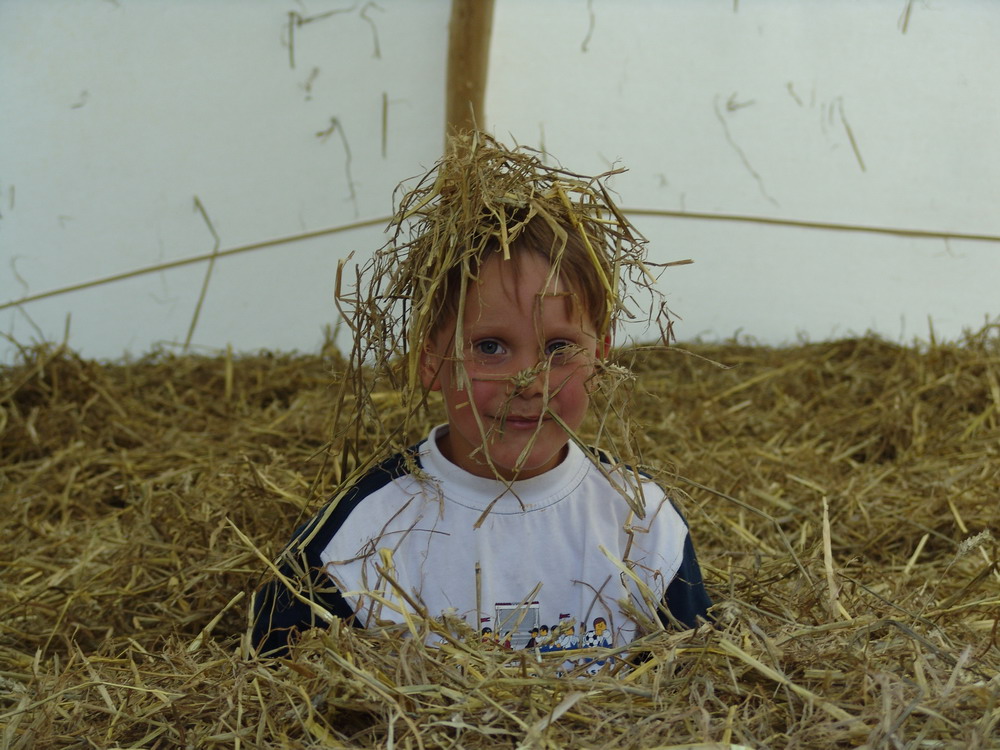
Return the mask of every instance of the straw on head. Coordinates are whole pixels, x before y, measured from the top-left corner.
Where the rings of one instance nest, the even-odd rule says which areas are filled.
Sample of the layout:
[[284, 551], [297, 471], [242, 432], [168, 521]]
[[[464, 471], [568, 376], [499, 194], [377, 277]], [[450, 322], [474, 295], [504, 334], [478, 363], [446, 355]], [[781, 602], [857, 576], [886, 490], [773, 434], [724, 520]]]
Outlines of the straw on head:
[[[398, 422], [387, 427], [384, 420], [367, 425], [381, 431], [383, 454], [402, 448], [427, 421], [428, 394], [420, 382], [420, 356], [425, 344], [445, 317], [456, 321], [455, 360], [461, 359], [461, 324], [465, 295], [483, 262], [492, 255], [510, 259], [512, 247], [539, 221], [555, 239], [550, 248], [537, 248], [548, 256], [552, 277], [574, 274], [591, 282], [596, 300], [595, 326], [600, 333], [614, 331], [623, 319], [647, 318], [660, 331], [669, 331], [668, 313], [646, 261], [646, 241], [615, 206], [605, 182], [615, 172], [589, 177], [545, 164], [538, 152], [522, 147], [508, 149], [486, 133], [476, 133], [454, 138], [446, 156], [399, 198], [391, 225], [392, 237], [359, 272], [353, 293], [339, 296], [355, 336], [352, 360], [356, 399], [343, 415], [351, 426], [373, 410], [372, 394], [388, 387], [399, 392]], [[597, 381], [607, 394], [621, 393], [619, 384], [629, 376], [621, 367], [601, 368]], [[584, 261], [571, 269], [566, 248], [569, 241], [584, 247]], [[626, 444], [605, 445], [616, 455], [636, 458]], [[600, 435], [626, 437], [629, 429], [602, 429]], [[604, 419], [614, 418], [620, 409], [604, 409]]]

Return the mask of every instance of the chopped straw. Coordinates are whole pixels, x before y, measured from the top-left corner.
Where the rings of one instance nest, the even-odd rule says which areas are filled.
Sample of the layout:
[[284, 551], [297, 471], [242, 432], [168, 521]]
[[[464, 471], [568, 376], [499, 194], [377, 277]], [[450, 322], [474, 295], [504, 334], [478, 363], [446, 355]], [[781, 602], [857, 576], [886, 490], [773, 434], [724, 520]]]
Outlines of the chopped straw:
[[[415, 612], [404, 625], [360, 631], [334, 620], [330, 630], [311, 632], [284, 661], [257, 661], [248, 653], [246, 604], [278, 548], [355, 467], [353, 456], [326, 450], [335, 429], [332, 408], [350, 364], [329, 346], [322, 355], [180, 356], [161, 350], [127, 363], [96, 363], [57, 345], [26, 347], [18, 364], [0, 369], [0, 561], [0, 746], [7, 748], [127, 747], [356, 748], [998, 747], [1000, 707], [1000, 589], [997, 542], [1000, 499], [1000, 326], [989, 326], [957, 343], [910, 348], [867, 337], [778, 349], [734, 343], [677, 350], [615, 354], [633, 365], [632, 414], [647, 459], [672, 467], [675, 495], [688, 512], [719, 626], [686, 632], [652, 632], [626, 653], [594, 654], [616, 660], [612, 673], [583, 678], [549, 654], [536, 658], [479, 643], [474, 634]], [[375, 389], [369, 395], [384, 411], [403, 409], [397, 393]], [[459, 633], [433, 649], [424, 642], [427, 633]], [[355, 454], [365, 457], [379, 445], [360, 434]]]
[[[399, 201], [390, 242], [349, 281], [338, 272], [338, 302], [356, 343], [346, 357], [330, 344], [318, 355], [196, 356], [159, 350], [131, 363], [97, 363], [53, 344], [22, 348], [20, 363], [0, 369], [0, 561], [0, 747], [485, 748], [1000, 747], [1000, 575], [997, 548], [1000, 478], [1000, 326], [991, 325], [957, 343], [908, 348], [868, 337], [779, 349], [739, 344], [668, 349], [671, 325], [641, 238], [612, 202], [603, 181], [544, 166], [537, 155], [478, 134], [455, 142], [455, 149]], [[464, 623], [428, 612], [396, 585], [391, 555], [381, 558], [379, 605], [402, 614], [403, 623], [358, 630], [319, 610], [331, 627], [308, 632], [282, 660], [257, 659], [249, 645], [247, 605], [291, 531], [384, 455], [410, 444], [442, 419], [442, 405], [420, 384], [419, 353], [442, 313], [441, 278], [468, 289], [489, 247], [505, 255], [528, 219], [547, 221], [559, 241], [578, 231], [606, 295], [601, 331], [646, 311], [662, 340], [641, 346], [625, 342], [598, 367], [596, 409], [573, 440], [606, 448], [628, 465], [655, 464], [688, 516], [715, 607], [716, 626], [675, 633], [648, 623], [645, 636], [625, 649], [580, 649], [573, 656], [610, 662], [596, 677], [561, 654], [515, 652], [485, 642]], [[551, 266], [558, 275], [562, 256], [556, 247]]]

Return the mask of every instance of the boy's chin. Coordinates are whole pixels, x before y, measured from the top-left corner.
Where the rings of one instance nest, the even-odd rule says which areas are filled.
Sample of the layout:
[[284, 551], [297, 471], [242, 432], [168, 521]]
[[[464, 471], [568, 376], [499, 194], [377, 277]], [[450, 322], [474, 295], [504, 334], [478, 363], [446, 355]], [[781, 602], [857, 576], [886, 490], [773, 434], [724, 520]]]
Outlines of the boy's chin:
[[545, 473], [553, 469], [563, 461], [568, 451], [567, 444], [547, 450], [536, 448], [520, 461], [521, 455], [520, 451], [512, 451], [510, 455], [505, 451], [491, 451], [492, 467], [500, 477], [507, 480], [515, 480], [528, 479]]

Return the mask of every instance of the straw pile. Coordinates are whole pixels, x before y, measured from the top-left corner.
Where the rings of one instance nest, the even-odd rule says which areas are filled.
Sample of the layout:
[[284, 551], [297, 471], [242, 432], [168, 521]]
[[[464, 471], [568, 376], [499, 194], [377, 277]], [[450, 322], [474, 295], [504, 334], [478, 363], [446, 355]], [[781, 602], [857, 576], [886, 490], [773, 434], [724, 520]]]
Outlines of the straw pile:
[[[467, 638], [434, 650], [400, 631], [358, 631], [342, 626], [306, 638], [286, 661], [262, 663], [246, 653], [247, 596], [295, 525], [320, 505], [366, 446], [328, 447], [342, 358], [332, 349], [319, 356], [183, 357], [160, 351], [131, 363], [97, 364], [56, 345], [25, 349], [21, 363], [0, 370], [0, 747], [281, 747], [518, 748], [731, 747], [1000, 747], [1000, 579], [996, 536], [1000, 519], [1000, 335], [994, 326], [957, 343], [910, 349], [869, 337], [781, 349], [752, 346], [690, 347], [699, 357], [663, 350], [639, 357], [632, 413], [641, 428], [644, 458], [672, 469], [717, 609], [718, 627], [685, 633], [653, 633], [640, 644], [649, 658], [597, 679], [559, 674], [559, 663], [530, 663]], [[388, 420], [395, 396], [383, 393]]]

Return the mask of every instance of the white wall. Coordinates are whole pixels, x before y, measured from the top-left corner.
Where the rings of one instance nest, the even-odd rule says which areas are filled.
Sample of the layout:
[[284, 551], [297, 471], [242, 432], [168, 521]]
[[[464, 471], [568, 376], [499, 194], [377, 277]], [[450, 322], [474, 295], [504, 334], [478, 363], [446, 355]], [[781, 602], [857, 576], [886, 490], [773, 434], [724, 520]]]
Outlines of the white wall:
[[[417, 174], [439, 157], [442, 143], [446, 33], [449, 9], [446, 3], [354, 4], [353, 9], [300, 26], [294, 33], [295, 68], [291, 68], [288, 37], [289, 11], [308, 17], [352, 6], [348, 3], [240, 2], [225, 0], [1, 1], [0, 6], [0, 214], [0, 302], [211, 251], [214, 240], [193, 199], [199, 197], [220, 238], [222, 249], [388, 215], [392, 190], [401, 179]], [[208, 347], [315, 349], [337, 314], [332, 303], [337, 260], [383, 244], [380, 226], [223, 258], [214, 268], [193, 343]], [[119, 357], [125, 349], [139, 355], [158, 342], [184, 342], [208, 266], [202, 263], [47, 299], [0, 312], [0, 328], [25, 344], [40, 335], [61, 341], [66, 315], [72, 315], [70, 343], [90, 357]], [[382, 153], [383, 94], [387, 103], [386, 152]], [[333, 117], [342, 126], [324, 139]]]
[[[198, 195], [225, 249], [389, 215], [393, 186], [431, 164], [441, 152], [448, 3], [443, 0], [359, 2], [260, 2], [172, 0], [1, 0], [0, 5], [0, 303], [213, 250], [214, 240], [193, 199]], [[571, 169], [596, 172], [621, 163], [631, 171], [613, 181], [624, 206], [999, 236], [1000, 106], [995, 83], [1000, 72], [1000, 5], [984, 0], [861, 2], [585, 0], [497, 0], [487, 109], [489, 125], [504, 139], [545, 147]], [[1000, 242], [928, 239], [637, 215], [656, 261], [694, 258], [695, 264], [670, 270], [664, 280], [681, 339], [746, 335], [768, 343], [843, 336], [872, 329], [894, 340], [926, 335], [929, 316], [939, 336], [952, 337], [999, 314]], [[352, 251], [366, 253], [384, 241], [378, 226], [225, 256], [214, 267], [193, 342], [196, 346], [314, 350], [336, 315], [331, 298], [337, 261]], [[208, 267], [200, 263], [0, 309], [0, 329], [22, 343], [60, 338], [71, 315], [70, 343], [89, 357], [141, 354], [160, 342], [184, 342]], [[289, 63], [289, 12], [313, 17], [340, 11], [294, 29], [295, 68]], [[333, 117], [341, 126], [323, 139]], [[383, 154], [383, 101], [388, 103]]]
[[[1000, 236], [1000, 95], [1000, 2], [956, 0], [950, 2], [741, 0], [599, 2], [498, 0], [488, 110], [493, 128], [535, 145], [541, 142], [571, 168], [587, 171], [622, 164], [631, 170], [615, 182], [625, 206]], [[770, 344], [793, 340], [800, 332], [815, 340], [874, 330], [893, 339], [927, 335], [930, 316], [939, 335], [953, 336], [1000, 314], [1000, 243], [930, 240], [647, 217], [635, 219], [662, 259], [694, 258], [696, 264], [671, 270], [665, 281], [681, 338], [724, 338], [738, 331]]]

